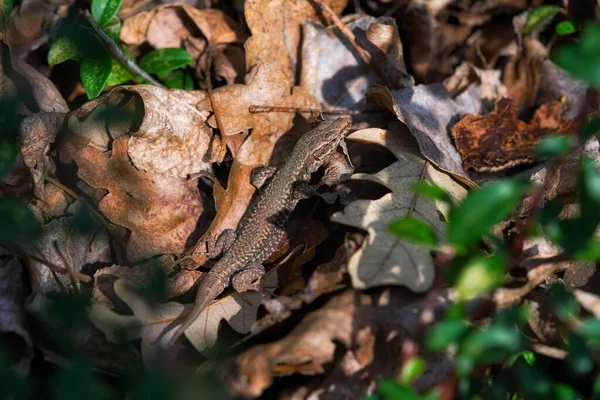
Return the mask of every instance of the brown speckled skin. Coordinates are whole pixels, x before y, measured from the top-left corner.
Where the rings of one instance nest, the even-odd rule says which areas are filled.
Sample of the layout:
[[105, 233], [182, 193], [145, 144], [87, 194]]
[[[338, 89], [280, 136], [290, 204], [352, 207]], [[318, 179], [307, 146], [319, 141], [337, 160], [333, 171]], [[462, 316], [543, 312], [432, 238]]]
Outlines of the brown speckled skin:
[[193, 310], [171, 338], [170, 342], [172, 346], [209, 304], [230, 285], [231, 278], [237, 274], [236, 289], [256, 288], [256, 281], [265, 271], [260, 269], [260, 264], [269, 258], [277, 249], [285, 235], [285, 225], [290, 214], [298, 202], [298, 197], [293, 194], [297, 184], [309, 181], [312, 174], [325, 163], [342, 143], [351, 125], [351, 119], [341, 118], [334, 121], [325, 121], [299, 139], [290, 156], [257, 198], [248, 208], [238, 227], [236, 240], [224, 255], [208, 273], [198, 290]]

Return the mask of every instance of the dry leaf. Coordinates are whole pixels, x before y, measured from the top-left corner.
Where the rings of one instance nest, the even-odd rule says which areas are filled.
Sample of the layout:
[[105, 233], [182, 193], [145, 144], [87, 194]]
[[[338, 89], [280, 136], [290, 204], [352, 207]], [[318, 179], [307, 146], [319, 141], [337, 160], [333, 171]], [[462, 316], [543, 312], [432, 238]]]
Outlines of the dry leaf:
[[130, 261], [135, 261], [158, 254], [169, 253], [179, 254], [183, 252], [190, 236], [194, 232], [203, 209], [203, 201], [195, 181], [149, 174], [139, 170], [132, 164], [127, 153], [127, 136], [122, 136], [112, 142], [112, 154], [107, 154], [90, 145], [78, 149], [70, 142], [65, 143], [62, 150], [70, 154], [78, 166], [78, 177], [92, 187], [105, 190], [109, 192], [98, 203], [99, 210], [113, 223], [128, 229], [132, 232], [127, 243], [127, 256]]
[[[317, 15], [314, 6], [305, 0], [247, 0], [245, 4], [245, 12], [246, 22], [253, 35], [245, 42], [246, 54], [246, 64], [248, 69], [259, 64], [270, 64], [283, 70], [290, 87], [295, 85], [297, 76], [299, 47], [301, 39], [302, 22], [306, 20], [317, 21]], [[346, 6], [348, 0], [327, 0], [323, 1], [336, 13], [341, 12]]]
[[555, 102], [543, 105], [538, 109], [529, 124], [517, 118], [517, 111], [511, 99], [504, 98], [497, 103], [494, 111], [484, 116], [476, 115], [467, 115], [452, 127], [452, 135], [463, 161], [463, 165], [466, 170], [471, 169], [480, 172], [496, 172], [526, 163], [532, 163], [535, 159], [535, 147], [544, 136], [560, 132], [565, 132], [566, 122], [562, 120], [562, 111], [565, 103]]
[[[207, 234], [216, 237], [225, 229], [235, 229], [256, 190], [250, 181], [252, 169], [272, 164], [273, 148], [280, 138], [292, 128], [295, 113], [249, 113], [249, 105], [277, 105], [295, 107], [319, 107], [317, 103], [299, 87], [290, 88], [285, 75], [281, 70], [265, 64], [258, 66], [246, 75], [247, 85], [238, 84], [221, 87], [211, 93], [212, 103], [221, 133], [235, 158], [230, 170], [226, 189], [215, 183], [214, 192], [217, 214]], [[229, 137], [249, 130], [253, 131], [245, 141], [232, 141]], [[207, 257], [195, 254], [194, 259], [197, 264], [203, 264]]]
[[507, 89], [500, 80], [501, 74], [501, 70], [486, 70], [478, 68], [468, 62], [462, 62], [456, 69], [453, 75], [444, 80], [444, 85], [452, 97], [456, 98], [463, 93], [467, 93], [469, 88], [473, 86], [479, 88], [474, 95], [482, 102], [484, 107], [479, 113], [486, 114], [491, 111], [498, 100], [507, 95]]
[[91, 145], [105, 152], [109, 148], [110, 138], [115, 139], [123, 135], [130, 135], [127, 152], [134, 166], [144, 172], [182, 178], [199, 172], [212, 173], [211, 166], [206, 157], [213, 132], [205, 123], [209, 111], [199, 111], [194, 105], [206, 99], [206, 93], [201, 91], [166, 90], [148, 85], [116, 87], [103, 97], [87, 103], [71, 115], [68, 122], [69, 133], [78, 137], [68, 139], [80, 142], [89, 141]]
[[447, 90], [440, 83], [430, 85], [418, 85], [411, 88], [390, 91], [385, 87], [377, 85], [367, 93], [367, 101], [382, 106], [393, 112], [410, 130], [416, 139], [423, 155], [430, 161], [443, 170], [450, 173], [467, 185], [474, 186], [463, 169], [460, 156], [450, 140], [449, 130], [452, 124], [462, 115], [478, 113], [481, 107], [480, 101], [476, 103], [469, 102], [465, 104], [459, 103], [451, 98]]
[[[120, 341], [116, 344], [110, 343], [105, 334], [100, 330], [94, 328], [97, 311], [99, 306], [92, 305], [88, 315], [90, 319], [89, 323], [85, 323], [70, 336], [72, 340], [69, 344], [70, 348], [85, 357], [99, 370], [114, 374], [125, 374], [134, 371], [139, 371], [141, 366], [139, 350], [132, 345], [125, 345]], [[49, 316], [56, 315], [55, 300], [36, 292], [26, 306], [27, 311], [44, 326], [46, 335], [40, 335], [36, 344], [43, 353], [46, 360], [59, 365], [66, 361], [64, 354], [59, 353], [53, 350], [52, 343], [46, 345], [45, 336], [49, 333], [56, 332], [59, 340], [65, 341], [64, 323], [59, 323]], [[117, 327], [119, 334], [127, 331], [119, 328], [126, 325], [124, 321], [129, 321], [132, 325], [138, 323], [133, 316], [118, 316], [113, 313], [113, 327]], [[117, 317], [121, 317], [120, 325], [116, 326], [114, 321]], [[58, 340], [54, 336], [50, 339]]]
[[24, 306], [28, 292], [25, 277], [25, 269], [19, 259], [13, 255], [3, 254], [0, 264], [0, 337], [10, 348], [12, 354], [16, 356], [13, 364], [22, 374], [28, 374], [30, 366], [34, 353], [33, 343], [28, 331], [26, 324], [26, 314]]
[[394, 19], [386, 17], [377, 18], [365, 16], [347, 25], [372, 58], [371, 67], [364, 62], [357, 51], [335, 26], [326, 28], [320, 24], [309, 20], [303, 23], [303, 42], [302, 51], [301, 86], [322, 104], [330, 108], [355, 109], [373, 108], [364, 103], [364, 95], [375, 82], [378, 76], [397, 86], [413, 86], [413, 79], [406, 73], [401, 45]]
[[97, 270], [94, 274], [94, 280], [93, 297], [99, 303], [109, 308], [114, 308], [118, 298], [115, 298], [113, 284], [119, 279], [124, 279], [135, 285], [142, 287], [148, 287], [153, 281], [154, 277], [150, 275], [157, 273], [152, 268], [158, 268], [163, 271], [167, 277], [165, 290], [167, 298], [177, 297], [182, 295], [191, 289], [201, 274], [200, 272], [194, 271], [184, 271], [173, 276], [171, 274], [174, 262], [174, 257], [165, 255], [131, 267], [119, 265], [114, 265]]
[[121, 40], [128, 44], [138, 46], [145, 42], [157, 49], [168, 48], [184, 48], [196, 60], [200, 60], [210, 45], [216, 75], [225, 79], [229, 85], [243, 78], [245, 70], [243, 50], [240, 45], [246, 40], [246, 36], [234, 21], [221, 11], [214, 9], [199, 10], [188, 4], [177, 4], [171, 3], [159, 6], [149, 11], [144, 11], [124, 20], [121, 32]]
[[271, 385], [276, 374], [285, 375], [293, 373], [315, 374], [324, 372], [324, 364], [332, 360], [338, 341], [347, 348], [351, 346], [353, 327], [353, 318], [356, 307], [354, 292], [347, 291], [340, 295], [335, 297], [319, 309], [306, 316], [285, 338], [271, 343], [255, 346], [237, 356], [236, 361], [239, 371], [230, 383], [232, 387], [238, 394], [253, 398], [258, 397], [265, 389]]
[[46, 113], [42, 112], [27, 117], [22, 122], [20, 126], [19, 139], [19, 146], [23, 161], [30, 171], [33, 178], [35, 196], [39, 199], [44, 200], [44, 179], [53, 168], [54, 166], [49, 156], [50, 146], [54, 141], [63, 124], [64, 114], [58, 113]]
[[391, 192], [376, 200], [358, 200], [345, 207], [344, 211], [333, 215], [332, 220], [366, 230], [369, 236], [361, 248], [350, 258], [348, 268], [354, 288], [361, 289], [389, 285], [404, 285], [417, 292], [425, 291], [431, 286], [434, 276], [434, 267], [432, 258], [428, 250], [418, 245], [400, 240], [388, 230], [388, 226], [393, 220], [410, 215], [424, 219], [430, 223], [439, 236], [443, 236], [444, 224], [440, 219], [440, 214], [447, 212], [438, 204], [434, 205], [410, 191], [411, 184], [421, 181], [427, 181], [442, 187], [455, 199], [459, 200], [466, 194], [466, 190], [444, 173], [438, 170], [419, 156], [414, 141], [401, 133], [377, 129], [368, 129], [355, 132], [348, 137], [352, 140], [383, 145], [395, 155], [399, 160], [376, 174], [354, 174], [351, 180], [366, 180], [376, 182], [388, 188]]
[[[28, 254], [75, 272], [81, 272], [87, 266], [97, 263], [110, 263], [112, 259], [108, 235], [104, 228], [98, 225], [83, 230], [78, 227], [76, 215], [82, 212], [82, 206], [79, 202], [71, 204], [68, 208], [66, 216], [52, 220], [44, 226], [42, 235], [35, 244], [30, 244]], [[28, 265], [34, 291], [45, 294], [79, 290], [81, 282], [75, 281], [77, 288], [73, 288], [72, 282], [67, 273], [58, 274], [43, 263], [30, 259]]]

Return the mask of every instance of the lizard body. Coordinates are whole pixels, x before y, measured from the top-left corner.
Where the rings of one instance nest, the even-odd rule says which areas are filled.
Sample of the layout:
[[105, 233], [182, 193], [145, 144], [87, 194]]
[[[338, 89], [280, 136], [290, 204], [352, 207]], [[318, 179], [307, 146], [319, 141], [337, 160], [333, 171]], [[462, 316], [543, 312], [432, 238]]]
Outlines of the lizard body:
[[[275, 252], [285, 236], [285, 223], [299, 200], [308, 196], [298, 192], [303, 184], [307, 187], [313, 173], [326, 164], [339, 147], [344, 145], [343, 141], [352, 123], [348, 118], [340, 118], [334, 121], [325, 121], [299, 139], [290, 156], [255, 200], [251, 203], [239, 224], [236, 239], [223, 256], [212, 268], [201, 283], [197, 293], [193, 309], [176, 331], [170, 340], [170, 348], [213, 300], [231, 284], [238, 291], [258, 288], [258, 281], [265, 271], [261, 264]], [[322, 182], [334, 183], [335, 179], [327, 178], [328, 170]], [[330, 170], [336, 174], [335, 167]], [[338, 182], [341, 176], [336, 176]]]

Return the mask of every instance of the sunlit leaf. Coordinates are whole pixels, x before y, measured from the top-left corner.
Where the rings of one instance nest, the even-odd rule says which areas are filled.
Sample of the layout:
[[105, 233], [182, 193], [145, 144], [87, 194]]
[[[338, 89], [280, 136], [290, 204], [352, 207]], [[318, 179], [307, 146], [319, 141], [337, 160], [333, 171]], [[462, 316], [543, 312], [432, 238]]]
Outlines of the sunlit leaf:
[[523, 27], [523, 33], [528, 34], [535, 30], [543, 24], [549, 22], [553, 18], [560, 12], [560, 7], [553, 5], [541, 5], [532, 10], [528, 15], [524, 26]]
[[517, 179], [505, 179], [500, 181], [485, 185], [469, 194], [460, 206], [452, 211], [449, 218], [447, 237], [454, 244], [465, 247], [475, 244], [486, 234], [490, 231], [493, 226], [509, 217], [511, 213], [519, 202], [530, 185], [525, 180]]
[[102, 28], [107, 34], [116, 44], [120, 43], [121, 22], [119, 18], [115, 16], [115, 17], [111, 18], [113, 19]]
[[67, 60], [72, 59], [79, 60], [82, 55], [77, 46], [71, 39], [65, 36], [60, 37], [51, 44], [50, 47], [47, 58], [49, 65], [55, 65], [61, 63]]
[[82, 84], [89, 99], [93, 99], [99, 95], [106, 84], [112, 68], [112, 59], [109, 57], [96, 58], [88, 57], [82, 61], [80, 68], [80, 75]]
[[171, 71], [171, 70], [185, 66], [191, 63], [193, 60], [192, 56], [184, 50], [179, 48], [165, 48], [163, 49], [155, 50], [147, 54], [140, 60], [139, 65], [142, 69], [151, 74]]
[[193, 80], [190, 74], [185, 72], [181, 70], [177, 70], [169, 73], [162, 79], [165, 84], [168, 88], [172, 89], [193, 90], [194, 86]]
[[402, 239], [408, 240], [430, 248], [436, 248], [438, 244], [438, 240], [431, 226], [426, 221], [409, 215], [409, 216], [396, 220], [389, 225], [389, 230]]
[[498, 255], [492, 256], [477, 256], [471, 259], [459, 272], [454, 285], [461, 299], [470, 299], [475, 297], [498, 286], [503, 283], [506, 270], [506, 262], [505, 257]]
[[451, 205], [454, 203], [451, 197], [444, 189], [437, 185], [427, 182], [419, 182], [412, 185], [411, 188], [412, 191], [431, 200], [437, 200], [442, 201]]
[[391, 380], [382, 380], [378, 386], [378, 393], [386, 400], [419, 400], [420, 396], [415, 392], [411, 389], [398, 383], [398, 382]]
[[564, 36], [577, 32], [577, 30], [573, 23], [570, 21], [560, 21], [555, 27], [555, 32], [560, 36]]
[[92, 0], [91, 9], [91, 13], [93, 17], [98, 23], [102, 28], [106, 25], [117, 15], [118, 11], [122, 4], [122, 0]]
[[467, 355], [473, 358], [476, 363], [484, 363], [488, 364], [502, 361], [512, 354], [521, 350], [525, 345], [525, 341], [519, 330], [511, 327], [495, 326], [491, 326], [490, 328], [477, 330], [469, 334], [461, 343], [461, 354]]
[[421, 375], [425, 369], [425, 361], [421, 357], [415, 356], [403, 364], [399, 377], [399, 381], [402, 385], [409, 386], [413, 384]]
[[433, 351], [442, 351], [447, 349], [451, 345], [455, 344], [469, 332], [469, 328], [464, 321], [458, 320], [447, 320], [436, 324], [428, 330], [425, 340], [426, 347]]

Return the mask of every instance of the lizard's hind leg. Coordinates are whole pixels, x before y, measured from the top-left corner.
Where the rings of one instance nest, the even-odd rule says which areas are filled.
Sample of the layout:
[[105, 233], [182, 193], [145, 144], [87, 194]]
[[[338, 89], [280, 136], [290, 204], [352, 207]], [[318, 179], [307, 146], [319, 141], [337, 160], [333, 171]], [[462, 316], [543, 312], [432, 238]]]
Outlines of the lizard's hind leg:
[[232, 278], [232, 282], [231, 283], [234, 289], [238, 292], [243, 292], [249, 290], [259, 291], [260, 285], [260, 280], [265, 273], [265, 269], [263, 265], [259, 263], [255, 262], [249, 264], [241, 270], [236, 273]]

